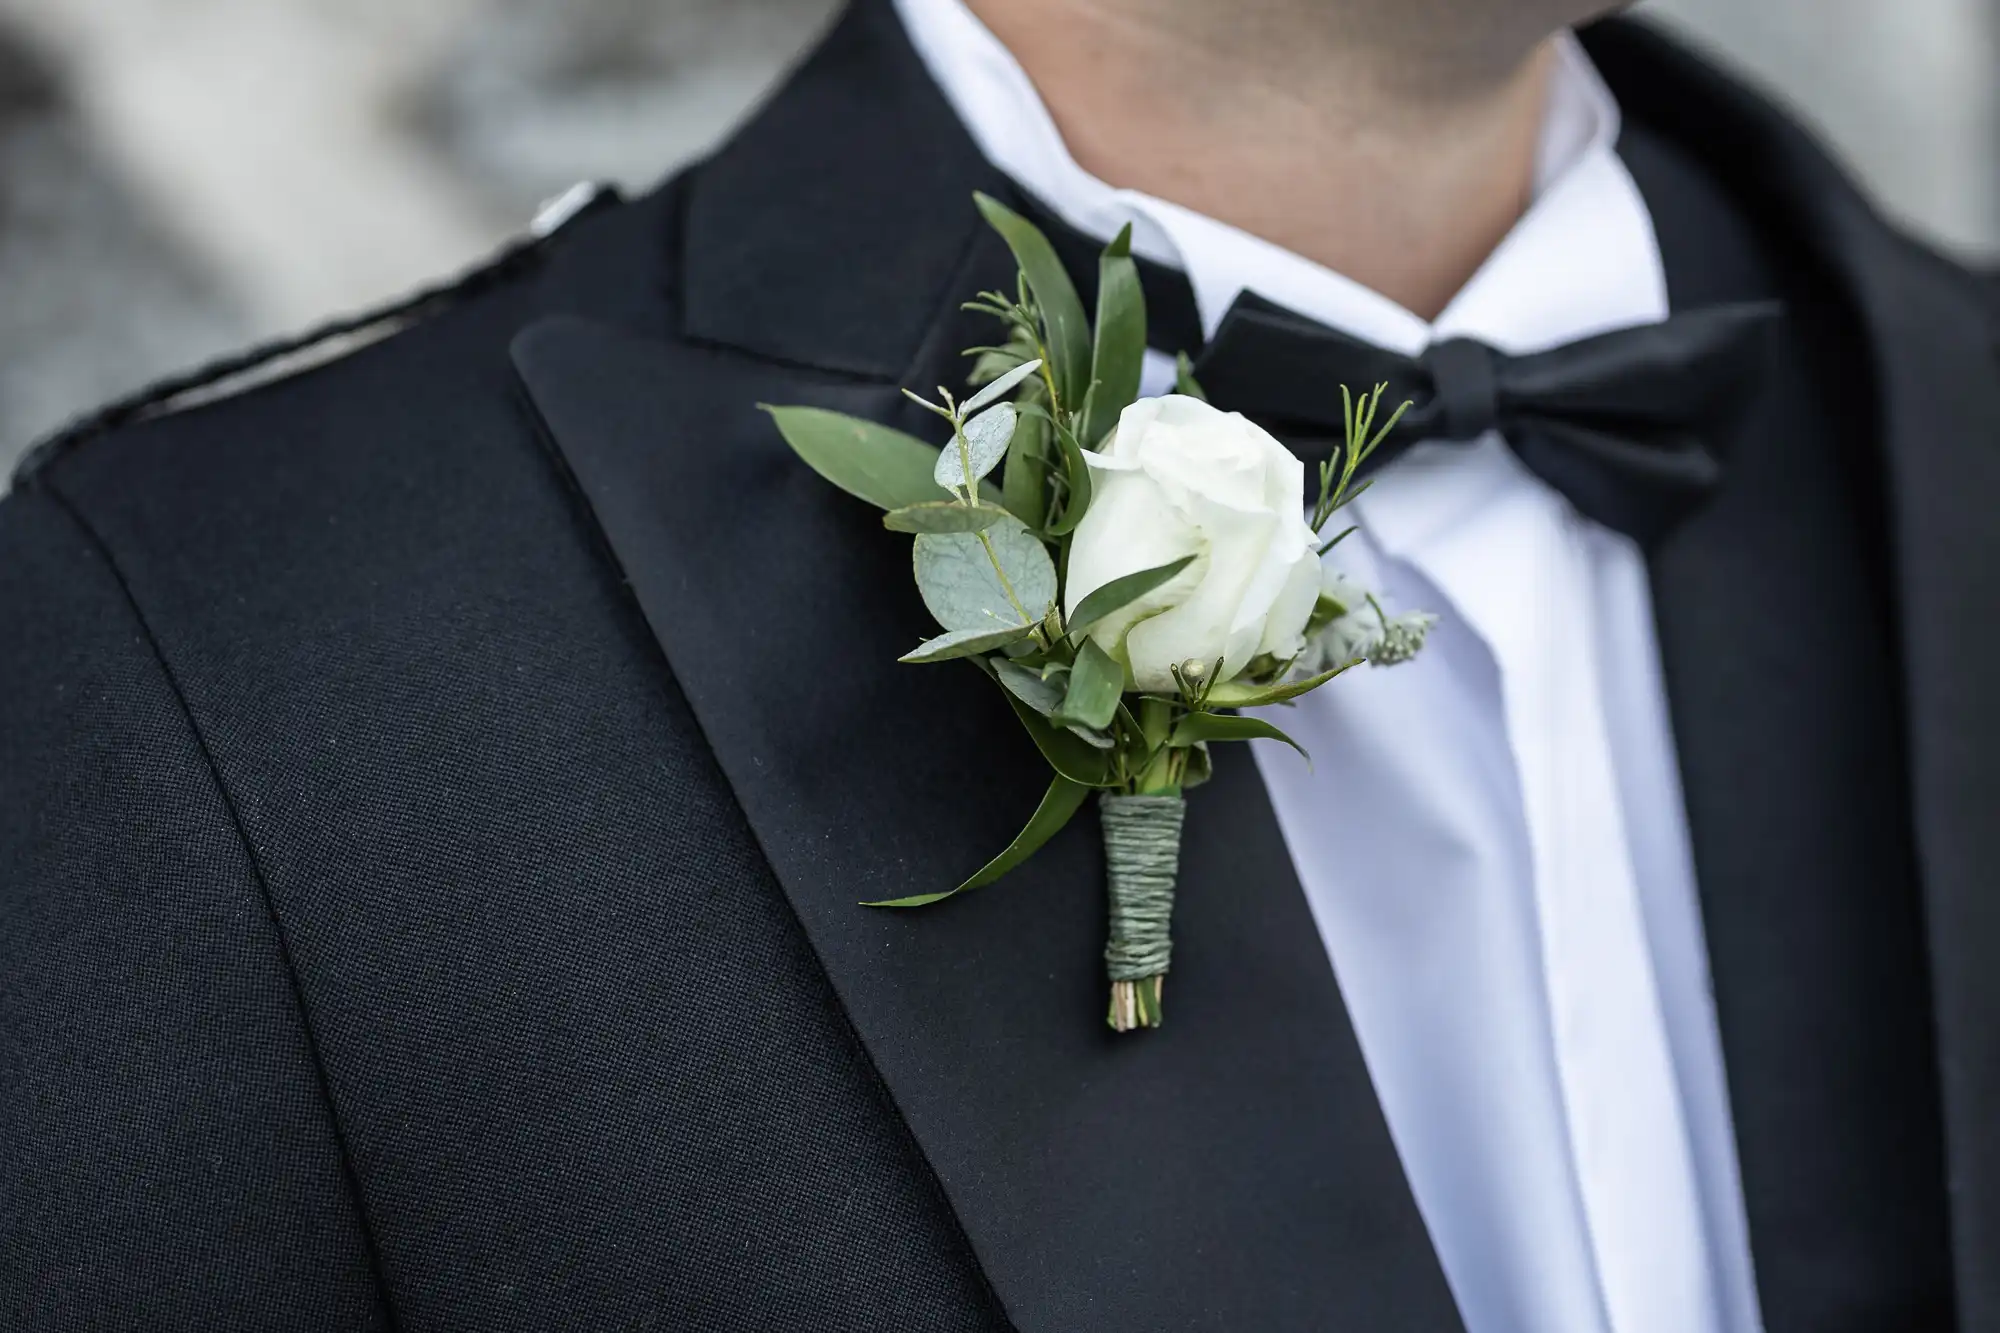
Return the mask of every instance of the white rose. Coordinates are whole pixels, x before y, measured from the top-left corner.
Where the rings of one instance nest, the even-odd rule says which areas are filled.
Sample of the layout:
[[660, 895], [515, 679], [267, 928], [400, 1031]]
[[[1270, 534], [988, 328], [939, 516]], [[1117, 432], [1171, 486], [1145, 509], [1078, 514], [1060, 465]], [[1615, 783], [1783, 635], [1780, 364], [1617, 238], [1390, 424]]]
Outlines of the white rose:
[[1232, 679], [1261, 654], [1287, 659], [1298, 653], [1322, 583], [1315, 535], [1304, 519], [1304, 465], [1276, 439], [1238, 414], [1221, 412], [1196, 398], [1172, 395], [1131, 404], [1101, 452], [1085, 454], [1094, 483], [1090, 504], [1070, 546], [1065, 611], [1072, 614], [1085, 597], [1115, 579], [1195, 555], [1195, 563], [1170, 582], [1093, 627], [1089, 637], [1127, 666], [1138, 690], [1170, 693], [1175, 687], [1171, 668], [1185, 662], [1222, 663], [1222, 680]]

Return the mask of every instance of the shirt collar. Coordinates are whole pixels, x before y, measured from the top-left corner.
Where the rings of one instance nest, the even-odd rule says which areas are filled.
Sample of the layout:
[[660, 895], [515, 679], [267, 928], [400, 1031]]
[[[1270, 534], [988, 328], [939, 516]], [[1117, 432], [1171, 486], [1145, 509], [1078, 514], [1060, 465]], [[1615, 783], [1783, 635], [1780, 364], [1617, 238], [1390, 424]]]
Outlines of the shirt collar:
[[1365, 286], [1275, 244], [1166, 200], [1109, 185], [1077, 165], [1023, 67], [961, 0], [895, 0], [912, 41], [986, 158], [1074, 228], [1106, 240], [1130, 222], [1135, 252], [1188, 274], [1206, 334], [1212, 336], [1236, 295], [1247, 289], [1336, 328], [1412, 355], [1442, 337], [1473, 336], [1509, 351], [1532, 351], [1614, 328], [1656, 321], [1667, 314], [1664, 275], [1649, 215], [1615, 151], [1621, 120], [1615, 99], [1572, 34], [1562, 36], [1538, 153], [1535, 200], [1512, 232], [1434, 323]]

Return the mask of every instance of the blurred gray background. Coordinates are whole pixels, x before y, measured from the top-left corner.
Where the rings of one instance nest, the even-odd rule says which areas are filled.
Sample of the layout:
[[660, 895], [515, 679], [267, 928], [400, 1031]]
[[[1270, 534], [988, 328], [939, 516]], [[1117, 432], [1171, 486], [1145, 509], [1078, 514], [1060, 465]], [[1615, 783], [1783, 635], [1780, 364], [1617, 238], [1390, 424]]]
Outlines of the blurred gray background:
[[[586, 177], [642, 187], [701, 151], [730, 126], [828, 22], [838, 0], [0, 0], [0, 476], [23, 446], [89, 405], [237, 345], [370, 304], [470, 263], [524, 225], [539, 201]], [[1682, 28], [1783, 95], [1849, 159], [1892, 213], [1942, 245], [1976, 259], [2000, 255], [2000, 0], [1649, 0], [1640, 10]]]

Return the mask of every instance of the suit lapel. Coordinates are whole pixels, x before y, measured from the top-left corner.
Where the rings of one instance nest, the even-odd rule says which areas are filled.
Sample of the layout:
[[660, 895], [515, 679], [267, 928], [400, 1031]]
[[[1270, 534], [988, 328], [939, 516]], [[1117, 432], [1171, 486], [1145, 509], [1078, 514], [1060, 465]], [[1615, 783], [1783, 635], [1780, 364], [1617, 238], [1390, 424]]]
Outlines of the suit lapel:
[[957, 310], [972, 291], [1008, 283], [1012, 267], [969, 203], [973, 189], [1007, 189], [974, 148], [908, 44], [887, 0], [862, 0], [786, 90], [695, 178], [680, 229], [679, 339], [650, 340], [575, 321], [543, 323], [515, 343], [516, 369], [559, 454], [584, 493], [840, 1000], [952, 1204], [988, 1277], [1017, 1327], [1452, 1330], [1459, 1318], [1382, 1116], [1337, 986], [1253, 763], [1243, 752], [1218, 755], [1216, 780], [1190, 806], [1168, 1029], [1119, 1040], [1104, 1028], [1102, 843], [1091, 811], [1005, 883], [936, 909], [892, 914], [857, 905], [954, 885], [1014, 837], [1046, 785], [1047, 772], [992, 685], [964, 664], [914, 668], [896, 662], [930, 627], [909, 573], [908, 542], [797, 463], [755, 403], [819, 404], [925, 430], [896, 388], [959, 379], [958, 350], [987, 335]]
[[[1152, 1037], [1113, 1042], [1100, 1028], [1101, 869], [1094, 820], [1082, 820], [1013, 880], [945, 908], [906, 916], [863, 911], [856, 902], [950, 885], [1013, 836], [1045, 777], [992, 688], [966, 667], [908, 668], [893, 660], [927, 630], [899, 540], [792, 460], [753, 402], [817, 403], [909, 424], [895, 384], [932, 384], [965, 338], [949, 311], [974, 286], [1005, 279], [964, 201], [972, 189], [999, 187], [915, 58], [883, 0], [863, 0], [788, 90], [697, 177], [684, 220], [678, 340], [656, 342], [573, 321], [538, 325], [515, 345], [516, 366], [550, 435], [586, 495], [816, 951], [1019, 1326], [1454, 1328], [1458, 1320], [1396, 1159], [1336, 988], [1253, 768], [1234, 754], [1193, 807], [1170, 1027]], [[1790, 146], [1763, 145], [1739, 171], [1768, 171], [1869, 317], [1889, 431], [1911, 747], [1953, 1137], [1961, 1300], [2000, 1319], [2000, 1286], [1970, 1259], [1993, 1249], [1999, 1167], [1975, 1129], [2000, 1106], [1991, 1027], [2000, 994], [1977, 965], [2000, 941], [2000, 919], [1974, 890], [2000, 848], [1975, 815], [2000, 800], [1993, 760], [1965, 739], [1994, 718], [1976, 684], [2000, 666], [1983, 614], [2000, 557], [1974, 506], [1997, 456], [1962, 447], [2000, 422], [1970, 303], [1878, 232]], [[1619, 91], [1643, 101], [1652, 86], [1703, 143], [1764, 135], [1768, 118], [1677, 64], [1685, 59], [1622, 24], [1599, 33], [1600, 58], [1636, 66]], [[1731, 753], [1727, 709], [1710, 709], [1689, 745], [1720, 763]], [[1740, 595], [1721, 601], [1723, 623], [1769, 635], [1774, 623]], [[1755, 846], [1739, 817], [1710, 811], [1710, 828]], [[1661, 595], [1693, 616], [1695, 579]], [[1781, 732], [1746, 725], [1740, 744], [1786, 742]], [[967, 755], [980, 756], [978, 791], [962, 792]]]
[[1120, 1040], [1103, 1028], [1101, 859], [1094, 818], [1083, 818], [1013, 879], [944, 907], [911, 914], [864, 910], [857, 903], [954, 884], [1012, 837], [1045, 786], [1046, 773], [991, 684], [963, 664], [917, 669], [894, 661], [924, 634], [927, 620], [909, 578], [907, 544], [795, 461], [754, 403], [784, 400], [889, 416], [895, 391], [764, 366], [732, 353], [654, 342], [578, 321], [550, 321], [521, 336], [514, 360], [536, 408], [597, 518], [835, 989], [943, 1185], [1011, 1317], [1022, 1329], [1179, 1327], [1445, 1329], [1457, 1319], [1253, 765], [1232, 753], [1193, 807], [1169, 1028]]
[[[1950, 1320], [1949, 1301], [1923, 1303], [1947, 1245], [1945, 1176], [1962, 1327], [2000, 1329], [2000, 1156], [1989, 1129], [2000, 1109], [2000, 912], [1990, 888], [2000, 856], [1999, 709], [1989, 683], [2000, 676], [2000, 531], [1985, 510], [2000, 481], [2000, 395], [1989, 310], [1964, 275], [1891, 234], [1801, 131], [1682, 51], [1632, 24], [1601, 24], [1589, 44], [1630, 114], [1692, 155], [1772, 237], [1823, 303], [1793, 310], [1818, 378], [1795, 393], [1824, 401], [1827, 383], [1851, 386], [1865, 456], [1829, 464], [1782, 443], [1798, 424], [1767, 419], [1723, 497], [1655, 560], [1655, 590], [1698, 860], [1761, 1292], [1770, 1328], [1828, 1328], [1871, 1317], [1848, 1293], [1867, 1290], [1900, 1303], [1887, 1317]], [[1697, 287], [1675, 291], [1677, 305], [1740, 295]], [[1799, 447], [1825, 449], [1847, 430], [1838, 421]], [[1948, 1164], [1936, 1149], [1939, 1067]], [[1829, 585], [1850, 589], [1856, 608], [1827, 607]], [[1827, 492], [1831, 474], [1852, 467], [1845, 492]], [[1901, 1290], [1883, 1257], [1904, 1254]], [[1674, 226], [1661, 219], [1671, 266]]]

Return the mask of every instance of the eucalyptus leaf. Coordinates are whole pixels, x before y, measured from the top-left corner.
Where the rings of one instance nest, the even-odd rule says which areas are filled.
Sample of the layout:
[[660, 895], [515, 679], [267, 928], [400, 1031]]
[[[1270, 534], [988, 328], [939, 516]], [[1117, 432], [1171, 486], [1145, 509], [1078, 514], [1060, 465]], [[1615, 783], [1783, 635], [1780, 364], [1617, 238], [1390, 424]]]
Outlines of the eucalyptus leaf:
[[1109, 726], [1116, 712], [1125, 687], [1125, 669], [1093, 641], [1086, 639], [1081, 645], [1069, 677], [1068, 688], [1060, 710], [1054, 720], [1101, 731]]
[[1043, 364], [1039, 358], [1022, 364], [1002, 375], [988, 384], [962, 405], [961, 412], [969, 416], [996, 402], [1039, 370]]
[[1213, 713], [1193, 713], [1183, 719], [1175, 728], [1168, 743], [1175, 748], [1186, 748], [1202, 742], [1271, 739], [1288, 745], [1310, 761], [1307, 751], [1279, 728], [1260, 719]]
[[1102, 788], [1115, 786], [1110, 753], [1096, 749], [1091, 744], [1044, 719], [1024, 702], [1009, 692], [1006, 697], [1026, 730], [1052, 768], [1063, 777], [1086, 786]]
[[1028, 283], [1041, 314], [1052, 374], [1063, 408], [1077, 408], [1088, 385], [1091, 354], [1089, 327], [1080, 298], [1047, 237], [1032, 223], [994, 198], [979, 192], [974, 199], [984, 219], [1005, 239]]
[[964, 630], [954, 631], [930, 640], [911, 653], [901, 657], [899, 661], [912, 664], [926, 664], [961, 659], [997, 650], [1028, 636], [1034, 627], [1029, 624], [988, 630]]
[[1075, 723], [1064, 723], [1065, 730], [1095, 749], [1108, 752], [1116, 748], [1117, 741], [1109, 734]]
[[1117, 423], [1125, 407], [1138, 397], [1147, 339], [1147, 311], [1137, 265], [1131, 254], [1131, 226], [1127, 225], [1101, 256], [1090, 407], [1079, 441], [1087, 448], [1098, 448]]
[[1211, 706], [1226, 708], [1264, 707], [1284, 703], [1302, 696], [1330, 682], [1362, 663], [1362, 659], [1356, 659], [1341, 666], [1299, 681], [1260, 688], [1232, 683], [1216, 687], [1209, 693], [1207, 701]]
[[1058, 587], [1055, 566], [1042, 542], [1015, 517], [1007, 514], [982, 532], [925, 534], [916, 539], [913, 559], [917, 584], [928, 608], [941, 626], [948, 631], [990, 631], [1006, 627], [1038, 625], [1055, 602]]
[[[964, 446], [955, 437], [943, 446], [937, 459], [933, 476], [936, 484], [948, 490], [958, 490], [987, 476], [1004, 459], [1020, 415], [1011, 404], [1001, 404], [967, 421], [963, 429]], [[972, 469], [969, 479], [965, 469], [967, 455]]]
[[1083, 634], [1099, 622], [1168, 583], [1195, 562], [1198, 556], [1188, 556], [1176, 561], [1121, 577], [1103, 585], [1086, 596], [1067, 623], [1068, 632], [1073, 635]]
[[892, 531], [917, 534], [968, 533], [982, 531], [1008, 516], [1006, 510], [988, 505], [968, 505], [956, 502], [933, 502], [894, 510], [884, 516], [884, 527]]
[[921, 440], [868, 420], [818, 408], [765, 406], [789, 445], [815, 471], [841, 489], [883, 510], [895, 510], [947, 498], [934, 477], [940, 451]]
[[1030, 858], [1072, 821], [1093, 789], [1057, 774], [1027, 825], [1006, 850], [957, 888], [948, 892], [867, 903], [863, 906], [887, 908], [913, 908], [931, 905], [996, 882]]
[[1063, 703], [1066, 691], [1066, 680], [1049, 678], [1042, 672], [1002, 658], [991, 661], [995, 675], [1007, 691], [1044, 717], [1050, 717]]

